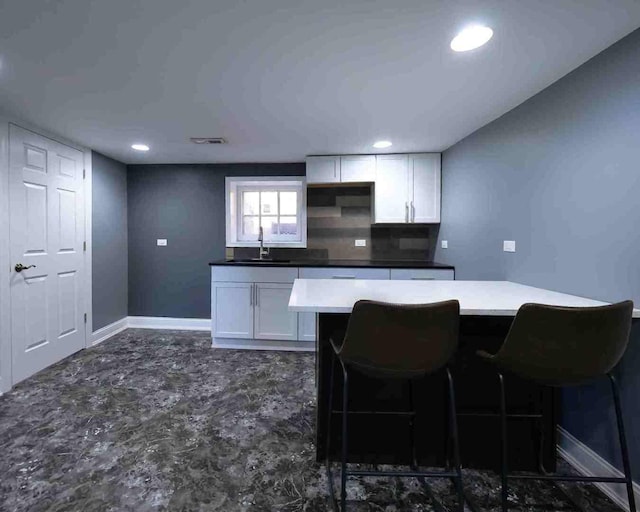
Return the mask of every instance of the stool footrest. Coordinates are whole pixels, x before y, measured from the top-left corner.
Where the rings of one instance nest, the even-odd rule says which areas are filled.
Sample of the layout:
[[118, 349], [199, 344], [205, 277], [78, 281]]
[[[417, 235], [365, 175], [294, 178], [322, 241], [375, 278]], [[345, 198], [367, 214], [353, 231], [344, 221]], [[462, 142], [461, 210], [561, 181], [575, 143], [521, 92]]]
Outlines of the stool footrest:
[[[347, 411], [347, 414], [364, 415], [388, 415], [409, 416], [415, 416], [416, 414], [415, 412], [407, 411]], [[331, 414], [341, 415], [344, 413], [340, 410], [331, 410]]]
[[571, 475], [517, 475], [509, 474], [505, 476], [510, 480], [532, 480], [555, 481], [578, 482], [592, 482], [615, 483], [626, 483], [626, 479], [621, 477], [600, 477], [594, 476], [594, 477]]
[[379, 470], [381, 471], [373, 470], [347, 470], [346, 474], [352, 476], [378, 476], [401, 477], [417, 478], [424, 477], [449, 478], [456, 478], [459, 476], [454, 472], [432, 471], [389, 471]]

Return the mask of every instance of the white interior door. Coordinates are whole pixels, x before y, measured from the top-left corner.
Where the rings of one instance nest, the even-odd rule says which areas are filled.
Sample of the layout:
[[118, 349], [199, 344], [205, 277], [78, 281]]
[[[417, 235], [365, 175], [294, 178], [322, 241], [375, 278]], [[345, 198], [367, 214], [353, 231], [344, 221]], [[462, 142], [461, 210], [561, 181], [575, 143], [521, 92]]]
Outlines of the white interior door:
[[[11, 315], [12, 370], [14, 384], [50, 365], [85, 347], [85, 330], [83, 300], [84, 258], [84, 221], [83, 152], [15, 126], [10, 125], [9, 175], [11, 276], [10, 281]], [[15, 268], [18, 264], [29, 268], [21, 271]]]
[[409, 196], [408, 192], [409, 180], [409, 166], [408, 155], [377, 155], [376, 160], [375, 199], [375, 223], [409, 223]]
[[281, 340], [297, 341], [298, 333], [298, 314], [290, 311], [288, 306], [293, 284], [283, 283], [256, 283], [256, 291], [254, 333], [254, 339]]

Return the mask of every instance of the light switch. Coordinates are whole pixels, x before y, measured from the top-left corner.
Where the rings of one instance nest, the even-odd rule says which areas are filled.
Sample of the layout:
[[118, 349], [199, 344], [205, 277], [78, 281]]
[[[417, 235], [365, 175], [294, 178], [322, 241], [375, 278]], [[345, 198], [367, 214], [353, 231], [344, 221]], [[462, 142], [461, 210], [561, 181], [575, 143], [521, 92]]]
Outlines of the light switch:
[[443, 249], [447, 249], [448, 247], [448, 241], [446, 240], [442, 240], [441, 243], [441, 248]]
[[157, 239], [157, 246], [167, 246], [167, 239]]
[[515, 241], [511, 241], [505, 240], [503, 243], [503, 251], [506, 252], [516, 252], [516, 243]]
[[358, 247], [366, 247], [366, 239], [356, 239], [355, 242], [355, 246]]

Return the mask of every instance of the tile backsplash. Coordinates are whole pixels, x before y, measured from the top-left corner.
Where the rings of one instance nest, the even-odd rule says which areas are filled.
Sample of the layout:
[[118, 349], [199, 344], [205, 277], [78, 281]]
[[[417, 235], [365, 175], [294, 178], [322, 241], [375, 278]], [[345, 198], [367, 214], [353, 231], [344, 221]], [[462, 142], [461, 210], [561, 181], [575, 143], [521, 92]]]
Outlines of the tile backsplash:
[[[373, 219], [372, 187], [368, 186], [349, 186], [347, 187], [310, 187], [307, 191], [307, 249], [272, 249], [272, 256], [299, 259], [406, 260], [433, 260], [439, 225], [372, 225]], [[258, 251], [254, 248], [235, 248], [235, 257], [253, 257]], [[355, 240], [366, 240], [366, 247], [355, 247]]]

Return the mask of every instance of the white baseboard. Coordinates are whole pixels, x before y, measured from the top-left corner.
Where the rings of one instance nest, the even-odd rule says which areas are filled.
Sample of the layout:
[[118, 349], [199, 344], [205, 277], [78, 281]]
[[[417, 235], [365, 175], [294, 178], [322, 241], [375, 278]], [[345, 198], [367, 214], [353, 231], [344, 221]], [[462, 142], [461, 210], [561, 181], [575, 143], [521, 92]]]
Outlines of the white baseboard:
[[92, 346], [96, 345], [109, 338], [125, 330], [128, 326], [128, 317], [125, 317], [119, 320], [101, 328], [93, 332], [91, 336], [91, 344]]
[[128, 316], [128, 328], [159, 329], [178, 330], [211, 331], [211, 319], [185, 318], [155, 317], [132, 316]]
[[[564, 429], [558, 426], [558, 433], [559, 437], [558, 448], [559, 455], [581, 474], [587, 476], [599, 476], [621, 478], [624, 474], [583, 443], [577, 439]], [[624, 510], [629, 511], [628, 499], [625, 484], [607, 483], [594, 483], [597, 487], [615, 503]], [[640, 504], [640, 485], [634, 482], [634, 491], [636, 502]]]
[[285, 341], [249, 339], [212, 338], [212, 348], [234, 349], [255, 350], [301, 351], [299, 352], [315, 352], [315, 342], [301, 341]]
[[[93, 332], [90, 344], [95, 345], [129, 328], [202, 331], [211, 332], [211, 319], [155, 317], [129, 316]], [[217, 348], [254, 350], [271, 350], [315, 352], [315, 343], [306, 341], [285, 341], [244, 339], [214, 338], [212, 342], [212, 347]]]

